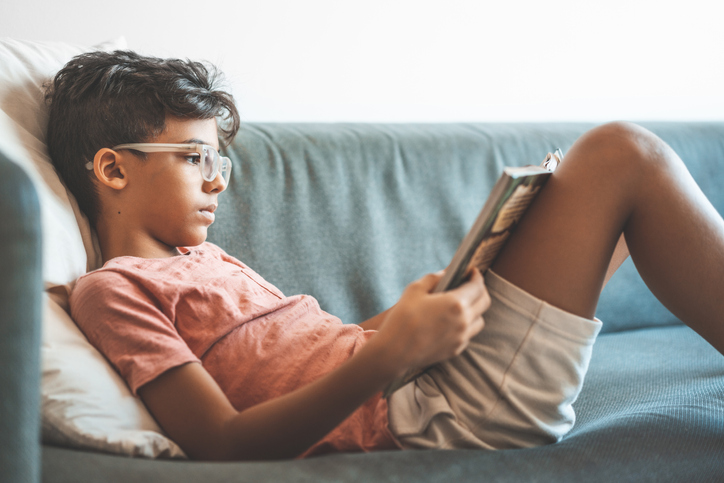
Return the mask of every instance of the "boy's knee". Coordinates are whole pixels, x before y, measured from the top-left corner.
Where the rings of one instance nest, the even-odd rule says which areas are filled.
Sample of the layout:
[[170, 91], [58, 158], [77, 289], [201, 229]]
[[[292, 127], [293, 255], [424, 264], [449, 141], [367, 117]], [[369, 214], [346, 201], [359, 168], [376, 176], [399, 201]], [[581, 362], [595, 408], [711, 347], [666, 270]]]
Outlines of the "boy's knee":
[[633, 123], [620, 121], [607, 123], [597, 127], [588, 132], [584, 137], [589, 138], [595, 143], [619, 152], [622, 155], [630, 156], [635, 155], [642, 156], [652, 145], [660, 141], [655, 135], [643, 127]]
[[648, 129], [634, 123], [621, 121], [617, 121], [604, 124], [589, 131], [581, 137], [580, 142], [592, 153], [596, 152], [594, 157], [623, 171], [630, 169], [657, 169], [672, 159], [673, 150], [662, 140]]

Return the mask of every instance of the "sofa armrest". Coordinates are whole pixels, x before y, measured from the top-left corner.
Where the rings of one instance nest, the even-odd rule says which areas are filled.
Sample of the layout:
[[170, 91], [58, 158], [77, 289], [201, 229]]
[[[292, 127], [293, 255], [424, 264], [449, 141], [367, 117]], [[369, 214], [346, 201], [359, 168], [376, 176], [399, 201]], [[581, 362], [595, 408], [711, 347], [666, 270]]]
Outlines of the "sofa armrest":
[[40, 352], [42, 305], [42, 254], [40, 208], [37, 193], [27, 174], [0, 151], [0, 211], [2, 219], [0, 223], [0, 265], [0, 481], [27, 482], [37, 482], [40, 478]]

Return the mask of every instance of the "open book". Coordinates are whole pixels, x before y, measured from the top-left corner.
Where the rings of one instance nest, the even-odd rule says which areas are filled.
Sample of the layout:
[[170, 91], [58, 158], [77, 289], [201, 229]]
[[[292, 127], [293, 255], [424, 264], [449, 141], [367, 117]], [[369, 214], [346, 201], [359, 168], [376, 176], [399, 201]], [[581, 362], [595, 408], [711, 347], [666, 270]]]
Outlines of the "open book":
[[[489, 268], [531, 203], [562, 159], [563, 155], [559, 149], [549, 154], [540, 166], [506, 167], [497, 181], [472, 227], [461, 243], [433, 292], [441, 292], [454, 289], [463, 283], [476, 266], [482, 274]], [[383, 396], [387, 397], [393, 392], [422, 374], [426, 369], [414, 369], [392, 382], [385, 390]]]

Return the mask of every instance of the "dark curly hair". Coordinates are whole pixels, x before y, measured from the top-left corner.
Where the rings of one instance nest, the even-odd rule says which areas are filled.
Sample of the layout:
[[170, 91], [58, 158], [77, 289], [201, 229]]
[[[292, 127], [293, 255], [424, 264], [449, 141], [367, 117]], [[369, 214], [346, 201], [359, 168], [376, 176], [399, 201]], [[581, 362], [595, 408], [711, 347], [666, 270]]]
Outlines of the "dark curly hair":
[[146, 142], [164, 132], [166, 116], [190, 119], [218, 119], [222, 147], [230, 143], [240, 126], [240, 118], [232, 96], [217, 87], [222, 75], [214, 66], [188, 60], [158, 58], [140, 55], [131, 51], [102, 52], [98, 51], [77, 56], [64, 66], [47, 86], [46, 101], [49, 105], [49, 119], [47, 143], [53, 165], [93, 226], [96, 222], [98, 206], [97, 194], [92, 175], [85, 167], [100, 149], [126, 143]]

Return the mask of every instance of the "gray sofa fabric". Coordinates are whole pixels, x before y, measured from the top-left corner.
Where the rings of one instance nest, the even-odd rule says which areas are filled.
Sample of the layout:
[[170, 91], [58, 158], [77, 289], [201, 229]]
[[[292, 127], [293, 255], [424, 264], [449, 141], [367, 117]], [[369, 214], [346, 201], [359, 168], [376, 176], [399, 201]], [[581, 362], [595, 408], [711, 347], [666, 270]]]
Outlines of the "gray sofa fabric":
[[0, 246], [2, 250], [0, 263], [0, 482], [12, 482], [37, 481], [40, 474], [40, 447], [38, 443], [40, 428], [40, 345], [42, 301], [42, 253], [39, 200], [27, 174], [0, 153], [0, 211], [2, 218], [0, 224]]
[[[548, 152], [560, 147], [565, 154], [575, 140], [594, 124], [334, 124], [256, 124], [245, 126], [227, 153], [234, 163], [232, 184], [220, 198], [219, 221], [210, 228], [210, 239], [238, 256], [286, 293], [307, 293], [315, 295], [323, 308], [350, 323], [359, 323], [395, 303], [405, 285], [425, 273], [444, 268], [478, 213], [503, 167], [540, 163]], [[668, 142], [682, 157], [705, 193], [721, 213], [724, 209], [724, 192], [721, 188], [724, 172], [724, 124], [652, 123], [644, 124]], [[604, 321], [602, 333], [679, 323], [647, 290], [629, 259], [603, 293], [597, 316]]]
[[298, 461], [242, 463], [200, 463], [136, 460], [113, 456], [46, 447], [43, 456], [43, 481], [64, 482], [102, 482], [155, 481], [209, 483], [233, 481], [238, 482], [399, 482], [576, 482], [721, 482], [724, 475], [724, 363], [722, 356], [687, 327], [665, 327], [604, 335], [599, 338], [582, 394], [575, 406], [578, 419], [573, 431], [560, 443], [538, 448], [492, 452], [464, 450], [448, 451], [394, 451], [365, 454], [338, 454]]
[[[318, 298], [322, 307], [348, 323], [357, 323], [393, 304], [410, 280], [444, 267], [472, 222], [503, 166], [540, 163], [547, 152], [559, 147], [565, 151], [592, 124], [247, 124], [227, 152], [234, 162], [231, 186], [220, 198], [217, 220], [210, 230], [210, 240], [241, 259], [286, 293], [310, 293]], [[48, 482], [87, 482], [166, 481], [170, 482], [281, 481], [721, 481], [724, 476], [724, 358], [695, 333], [675, 319], [648, 291], [629, 261], [604, 289], [597, 314], [604, 324], [576, 410], [577, 424], [562, 442], [545, 447], [504, 451], [418, 451], [331, 455], [303, 460], [275, 462], [216, 463], [146, 460], [47, 446], [42, 446], [42, 480]], [[724, 207], [724, 123], [661, 123], [646, 125], [674, 147], [721, 214]], [[37, 360], [37, 335], [27, 328], [31, 353], [21, 357]], [[23, 362], [19, 353], [7, 358], [3, 371], [13, 371]], [[18, 424], [26, 431], [37, 431], [37, 421]], [[37, 411], [37, 398], [26, 397], [25, 402]], [[37, 380], [28, 379], [29, 392], [37, 391]], [[5, 462], [8, 440], [3, 437], [2, 456]], [[4, 426], [12, 414], [0, 414]], [[29, 321], [32, 309], [21, 313]], [[23, 238], [38, 239], [32, 232]], [[36, 299], [25, 303], [38, 307]]]

